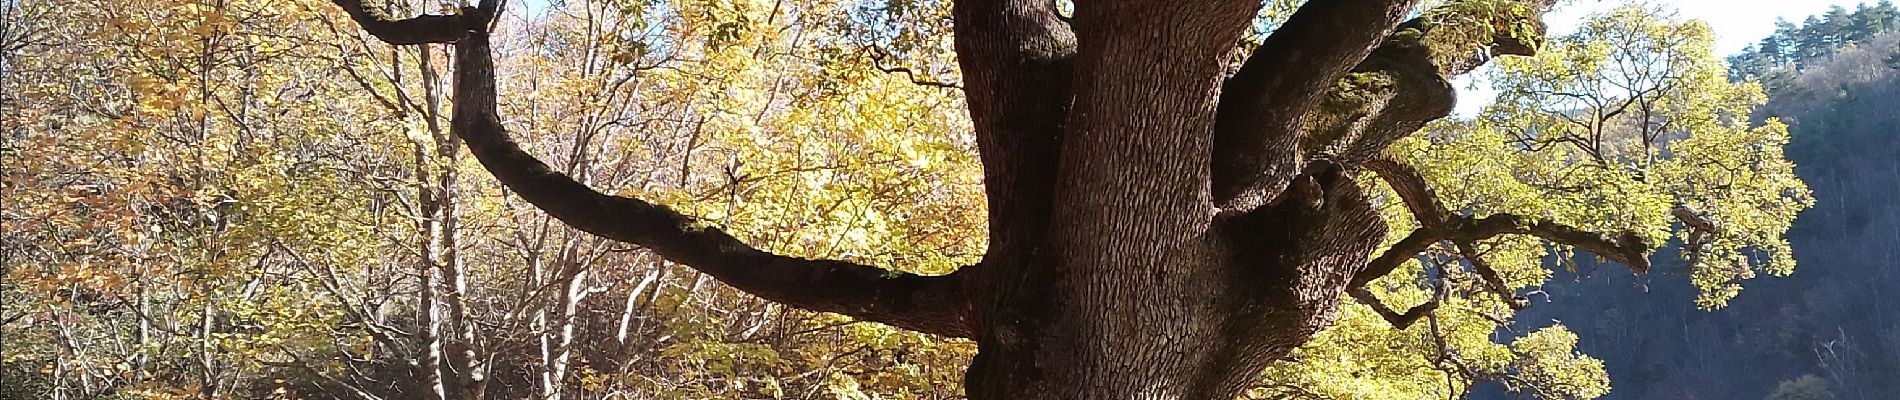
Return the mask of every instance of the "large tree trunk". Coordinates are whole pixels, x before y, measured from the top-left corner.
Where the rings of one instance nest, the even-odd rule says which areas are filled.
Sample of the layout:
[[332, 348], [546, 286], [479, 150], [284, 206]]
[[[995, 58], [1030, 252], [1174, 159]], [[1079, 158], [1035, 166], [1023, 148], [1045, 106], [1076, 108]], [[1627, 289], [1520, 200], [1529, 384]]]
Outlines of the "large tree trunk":
[[[1327, 200], [1340, 208], [1283, 210], [1290, 224], [1249, 231], [1262, 237], [1258, 240], [1223, 239], [1247, 229], [1239, 223], [1219, 223], [1211, 232], [1179, 242], [1173, 251], [1149, 259], [1133, 246], [1088, 247], [1091, 255], [1050, 262], [1084, 263], [1139, 262], [1145, 267], [1122, 274], [1080, 272], [1044, 277], [1026, 285], [1060, 295], [1006, 308], [1006, 313], [1023, 317], [998, 323], [979, 338], [980, 352], [965, 379], [973, 399], [1053, 398], [1064, 399], [1103, 398], [1229, 399], [1256, 382], [1260, 371], [1271, 361], [1282, 358], [1330, 322], [1352, 272], [1351, 266], [1363, 265], [1382, 230], [1353, 187], [1339, 184]], [[1106, 246], [1101, 234], [1077, 233], [1084, 246]]]
[[[992, 248], [991, 259], [1022, 262], [978, 265], [987, 272], [971, 291], [991, 298], [983, 331], [979, 331], [980, 354], [966, 377], [971, 398], [1121, 398], [1226, 399], [1253, 383], [1262, 367], [1305, 341], [1328, 321], [1347, 281], [1384, 232], [1352, 182], [1329, 174], [1325, 182], [1311, 181], [1310, 198], [1243, 213], [1221, 215], [1209, 186], [1215, 111], [1231, 47], [1259, 4], [1245, 1], [1218, 1], [1188, 6], [1150, 2], [1097, 3], [1076, 9], [1074, 36], [1083, 38], [1068, 57], [1074, 64], [1072, 104], [1067, 112], [1040, 116], [1061, 130], [1054, 189], [1046, 233], [1036, 224], [994, 227], [1000, 237], [1041, 237], [1036, 246]], [[983, 105], [1025, 100], [993, 80], [974, 81], [969, 94], [980, 129], [1024, 129], [983, 120]], [[1015, 70], [1004, 57], [964, 59], [965, 70], [972, 74]], [[1050, 26], [1059, 23], [1050, 10], [1037, 10], [1038, 2], [996, 2]], [[959, 15], [960, 38], [978, 42], [990, 28], [968, 23]], [[1023, 35], [1045, 34], [1054, 30], [1027, 24], [1002, 27]], [[960, 50], [975, 50], [982, 44], [960, 42]], [[964, 2], [959, 7], [976, 8], [979, 2]], [[1029, 189], [1004, 186], [991, 191]]]
[[[1303, 6], [1233, 73], [1228, 72], [1236, 42], [1261, 5], [1258, 0], [1202, 0], [1188, 4], [1143, 0], [1079, 1], [1071, 23], [1048, 0], [959, 0], [954, 7], [956, 44], [986, 177], [991, 243], [983, 261], [945, 276], [916, 276], [848, 262], [787, 257], [758, 250], [687, 216], [639, 199], [602, 194], [540, 162], [509, 138], [499, 120], [487, 29], [496, 1], [463, 10], [463, 15], [390, 20], [351, 0], [336, 0], [371, 33], [390, 43], [455, 43], [457, 78], [452, 129], [499, 182], [555, 218], [586, 232], [638, 245], [739, 289], [782, 304], [880, 322], [916, 331], [977, 340], [980, 350], [966, 376], [967, 393], [974, 399], [1230, 399], [1255, 383], [1264, 366], [1285, 356], [1331, 322], [1343, 294], [1361, 295], [1365, 284], [1439, 241], [1467, 242], [1501, 234], [1532, 234], [1638, 265], [1644, 246], [1505, 214], [1476, 219], [1447, 213], [1413, 170], [1378, 159], [1385, 146], [1450, 111], [1449, 75], [1463, 73], [1494, 54], [1525, 54], [1530, 48], [1514, 37], [1427, 46], [1431, 21], [1398, 22], [1414, 8], [1411, 0], [1318, 1]], [[1367, 166], [1395, 188], [1424, 226], [1374, 258], [1387, 229], [1355, 179]], [[1397, 325], [1407, 324], [1430, 306], [1394, 313], [1373, 305]], [[1367, 84], [1341, 84], [1348, 73], [1365, 75]], [[1479, 15], [1485, 18], [1537, 18], [1531, 14]], [[1548, 7], [1548, 1], [1526, 0], [1532, 11]]]

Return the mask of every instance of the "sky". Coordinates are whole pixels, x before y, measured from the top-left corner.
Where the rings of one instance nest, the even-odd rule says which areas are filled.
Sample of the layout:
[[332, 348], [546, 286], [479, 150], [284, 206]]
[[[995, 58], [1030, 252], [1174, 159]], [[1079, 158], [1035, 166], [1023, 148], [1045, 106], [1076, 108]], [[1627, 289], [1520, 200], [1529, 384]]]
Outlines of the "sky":
[[[1808, 16], [1825, 13], [1831, 6], [1839, 5], [1851, 11], [1859, 4], [1864, 2], [1870, 5], [1879, 0], [1654, 0], [1658, 4], [1676, 9], [1685, 18], [1698, 19], [1709, 23], [1717, 37], [1716, 54], [1725, 57], [1740, 51], [1750, 43], [1754, 43], [1772, 33], [1777, 17], [1799, 24]], [[1621, 0], [1575, 0], [1563, 5], [1545, 17], [1552, 34], [1568, 34], [1591, 13], [1610, 9], [1625, 2]], [[1458, 83], [1460, 102], [1456, 109], [1456, 114], [1470, 116], [1489, 102], [1496, 95], [1486, 87], [1471, 88], [1467, 77]]]

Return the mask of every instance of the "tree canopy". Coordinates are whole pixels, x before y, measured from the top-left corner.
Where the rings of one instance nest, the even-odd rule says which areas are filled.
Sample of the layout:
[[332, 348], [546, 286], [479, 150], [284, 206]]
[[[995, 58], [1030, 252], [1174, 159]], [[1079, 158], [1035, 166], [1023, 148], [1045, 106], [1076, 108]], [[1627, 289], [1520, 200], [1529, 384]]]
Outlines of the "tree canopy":
[[[1757, 274], [1787, 275], [1796, 264], [1785, 237], [1793, 218], [1815, 202], [1781, 151], [1790, 139], [1780, 122], [1750, 120], [1763, 88], [1713, 55], [1709, 27], [1654, 7], [1629, 5], [1590, 18], [1577, 33], [1545, 37], [1542, 1], [1238, 2], [1215, 13], [1143, 20], [1145, 9], [1065, 2], [616, 0], [462, 4], [215, 0], [42, 2], [0, 0], [0, 110], [4, 171], [3, 398], [960, 398], [980, 374], [1011, 375], [1034, 369], [999, 358], [1015, 336], [1062, 337], [1041, 308], [1065, 288], [1038, 280], [1089, 265], [1167, 268], [1063, 274], [1119, 290], [1105, 305], [1203, 307], [1175, 293], [1259, 291], [1216, 307], [1230, 322], [1142, 308], [1098, 316], [1127, 337], [1192, 323], [1252, 352], [1211, 368], [1206, 378], [1247, 398], [1407, 398], [1460, 396], [1485, 381], [1544, 398], [1597, 398], [1613, 380], [1563, 323], [1515, 320], [1555, 270], [1595, 256], [1642, 272], [1657, 248], [1690, 264], [1700, 307], [1721, 307]], [[1474, 118], [1449, 118], [1452, 78], [1490, 62], [1500, 99]], [[1223, 238], [1195, 260], [1294, 260], [1261, 273], [1208, 269], [1169, 250], [1085, 253], [1080, 248], [1135, 248], [1176, 239], [1191, 249], [1202, 235]], [[1879, 29], [1881, 4], [1841, 18], [1856, 29]], [[1142, 69], [1159, 54], [1177, 57], [1194, 70]], [[1151, 199], [1201, 211], [1147, 214]], [[1114, 83], [1152, 73], [1173, 81]], [[1143, 43], [1145, 31], [1184, 42]]]

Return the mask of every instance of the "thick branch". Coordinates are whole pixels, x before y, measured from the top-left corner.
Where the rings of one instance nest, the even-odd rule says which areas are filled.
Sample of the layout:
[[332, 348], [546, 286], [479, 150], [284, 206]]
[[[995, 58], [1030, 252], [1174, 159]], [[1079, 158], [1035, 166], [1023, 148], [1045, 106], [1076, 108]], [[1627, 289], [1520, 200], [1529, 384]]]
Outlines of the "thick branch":
[[[1398, 265], [1426, 251], [1431, 244], [1443, 240], [1456, 242], [1466, 257], [1481, 274], [1496, 275], [1473, 251], [1473, 243], [1504, 234], [1527, 234], [1588, 251], [1628, 266], [1639, 273], [1649, 268], [1648, 256], [1649, 248], [1635, 233], [1627, 232], [1613, 238], [1552, 222], [1534, 222], [1518, 215], [1498, 214], [1478, 219], [1450, 215], [1417, 170], [1396, 160], [1380, 157], [1363, 164], [1390, 185], [1420, 222], [1421, 226], [1380, 255], [1355, 277], [1352, 287], [1361, 287], [1374, 279], [1391, 273]], [[1505, 290], [1494, 276], [1485, 276], [1495, 290]], [[1513, 297], [1500, 293], [1507, 301]]]
[[1414, 0], [1378, 0], [1374, 1], [1312, 1], [1301, 7], [1260, 46], [1224, 85], [1217, 116], [1213, 156], [1212, 185], [1216, 205], [1225, 210], [1244, 211], [1268, 202], [1301, 170], [1297, 144], [1303, 119], [1330, 87], [1360, 62], [1392, 32], [1393, 28], [1414, 5]]
[[[984, 262], [970, 273], [987, 276], [990, 269], [1012, 269], [1023, 265], [1031, 250], [1040, 243], [1052, 211], [1062, 127], [1071, 102], [1073, 60], [1077, 43], [1069, 24], [1060, 18], [1053, 2], [1042, 0], [960, 0], [953, 3], [955, 42], [965, 93], [983, 167], [989, 226], [989, 244]], [[979, 289], [1011, 291], [984, 278], [974, 278]], [[1007, 296], [980, 295], [971, 297], [1008, 303]]]
[[615, 240], [641, 245], [670, 260], [692, 267], [729, 285], [765, 299], [808, 310], [837, 313], [927, 333], [963, 337], [971, 335], [965, 320], [964, 300], [957, 275], [925, 277], [840, 261], [803, 259], [767, 253], [747, 245], [719, 229], [661, 206], [632, 198], [602, 194], [552, 169], [526, 152], [505, 133], [496, 111], [493, 67], [486, 33], [476, 32], [456, 43], [457, 81], [452, 130], [466, 142], [471, 152], [501, 183], [548, 214], [581, 230]]
[[1395, 311], [1375, 297], [1365, 286], [1348, 288], [1348, 293], [1357, 301], [1371, 308], [1396, 329], [1403, 330], [1407, 328], [1418, 320], [1436, 310], [1440, 303], [1438, 298], [1431, 299], [1419, 305], [1411, 307], [1402, 313]]
[[[1419, 172], [1411, 166], [1387, 157], [1375, 157], [1364, 164], [1368, 169], [1373, 171], [1389, 184], [1407, 206], [1413, 216], [1424, 226], [1444, 226], [1450, 223], [1449, 213]], [[1486, 286], [1515, 308], [1521, 308], [1528, 304], [1520, 299], [1503, 281], [1499, 273], [1476, 252], [1476, 243], [1468, 241], [1460, 241], [1455, 243], [1459, 252], [1483, 279]]]
[[[1307, 119], [1310, 124], [1301, 150], [1351, 163], [1373, 157], [1394, 142], [1422, 128], [1425, 124], [1449, 115], [1456, 103], [1455, 91], [1450, 82], [1451, 78], [1464, 74], [1500, 55], [1534, 55], [1536, 48], [1530, 42], [1541, 39], [1543, 27], [1539, 16], [1551, 6], [1548, 0], [1528, 0], [1520, 3], [1524, 12], [1520, 16], [1486, 7], [1471, 10], [1463, 3], [1453, 3], [1423, 17], [1407, 21], [1329, 94]], [[1539, 37], [1517, 37], [1502, 31], [1490, 35], [1476, 34], [1473, 25], [1514, 26], [1522, 22], [1532, 27], [1531, 32], [1515, 32]]]
[[[390, 45], [403, 45], [433, 43], [454, 43], [472, 29], [482, 30], [492, 14], [492, 7], [487, 7], [489, 11], [454, 15], [424, 15], [398, 20], [391, 17], [381, 8], [386, 4], [365, 4], [363, 0], [332, 0], [343, 9], [367, 32]], [[483, 8], [471, 8], [467, 10], [483, 10]]]
[[1425, 180], [1421, 173], [1411, 166], [1388, 157], [1379, 157], [1367, 161], [1363, 166], [1372, 171], [1388, 183], [1406, 205], [1413, 216], [1424, 226], [1437, 226], [1447, 223], [1450, 213], [1440, 202], [1434, 191]]
[[694, 268], [736, 288], [765, 299], [808, 310], [837, 313], [927, 333], [966, 338], [971, 334], [959, 275], [925, 277], [841, 261], [804, 259], [773, 254], [748, 246], [727, 233], [664, 207], [637, 199], [602, 194], [551, 168], [525, 151], [506, 134], [497, 112], [494, 67], [486, 27], [498, 1], [484, 0], [481, 7], [464, 9], [463, 17], [421, 17], [391, 22], [366, 10], [358, 0], [336, 0], [376, 36], [393, 44], [451, 42], [456, 44], [456, 88], [451, 131], [464, 140], [473, 155], [506, 187], [557, 219], [586, 232], [646, 247], [665, 258]]
[[[1229, 209], [1273, 201], [1302, 162], [1312, 158], [1331, 158], [1342, 164], [1352, 165], [1378, 153], [1393, 142], [1452, 112], [1456, 95], [1449, 81], [1498, 55], [1528, 55], [1534, 52], [1533, 38], [1470, 34], [1479, 23], [1506, 26], [1528, 21], [1534, 34], [1541, 35], [1540, 15], [1551, 6], [1549, 0], [1520, 1], [1522, 16], [1489, 8], [1461, 9], [1466, 3], [1452, 3], [1439, 11], [1378, 32], [1378, 37], [1367, 39], [1364, 31], [1351, 32], [1339, 39], [1310, 40], [1308, 36], [1331, 34], [1332, 25], [1316, 27], [1305, 23], [1350, 15], [1367, 20], [1388, 17], [1395, 22], [1398, 14], [1375, 14], [1379, 7], [1395, 7], [1399, 13], [1409, 9], [1411, 2], [1378, 2], [1374, 4], [1331, 2], [1308, 5], [1268, 40], [1226, 86], [1217, 127], [1213, 186], [1218, 204]], [[1348, 55], [1358, 64], [1349, 71], [1334, 58], [1301, 57], [1299, 51], [1307, 45]], [[1309, 80], [1289, 83], [1283, 75]]]
[[1352, 278], [1349, 288], [1357, 288], [1364, 287], [1371, 281], [1389, 274], [1406, 261], [1414, 258], [1428, 250], [1432, 244], [1442, 239], [1442, 230], [1427, 227], [1416, 229], [1398, 242], [1394, 244], [1374, 259], [1363, 269]]
[[1519, 234], [1529, 234], [1553, 242], [1588, 251], [1615, 262], [1623, 264], [1638, 273], [1646, 272], [1650, 266], [1648, 259], [1649, 247], [1635, 232], [1625, 232], [1615, 237], [1607, 237], [1601, 234], [1550, 222], [1531, 222], [1525, 218], [1513, 215], [1501, 214], [1474, 221], [1468, 230], [1476, 235], [1465, 236], [1464, 240], [1475, 241], [1506, 233]]
[[1361, 286], [1372, 280], [1390, 273], [1399, 265], [1423, 252], [1434, 242], [1444, 240], [1465, 243], [1475, 242], [1506, 234], [1528, 234], [1556, 243], [1578, 248], [1625, 265], [1637, 272], [1646, 272], [1650, 265], [1647, 259], [1649, 248], [1635, 233], [1626, 232], [1614, 238], [1552, 222], [1539, 222], [1513, 214], [1497, 214], [1483, 218], [1457, 217], [1444, 226], [1419, 228], [1376, 258], [1354, 280], [1353, 286]]

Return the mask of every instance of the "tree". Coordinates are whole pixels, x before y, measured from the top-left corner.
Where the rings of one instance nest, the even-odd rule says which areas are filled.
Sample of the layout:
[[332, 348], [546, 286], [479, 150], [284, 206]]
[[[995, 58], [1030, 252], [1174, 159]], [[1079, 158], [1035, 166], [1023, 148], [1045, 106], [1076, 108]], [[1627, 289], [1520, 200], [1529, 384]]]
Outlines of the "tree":
[[[1818, 28], [1818, 33], [1824, 37], [1824, 41], [1834, 48], [1840, 47], [1853, 40], [1856, 35], [1854, 30], [1857, 24], [1857, 14], [1850, 13], [1846, 8], [1836, 5], [1831, 7], [1823, 17], [1823, 25]], [[1832, 54], [1832, 50], [1828, 54]]]
[[[1747, 113], [1763, 101], [1758, 85], [1724, 80], [1726, 72], [1710, 48], [1714, 35], [1707, 26], [1659, 8], [1624, 6], [1585, 18], [1576, 32], [1548, 39], [1536, 57], [1503, 59], [1488, 76], [1500, 93], [1496, 102], [1471, 119], [1446, 119], [1396, 143], [1388, 152], [1416, 169], [1447, 207], [1459, 214], [1540, 214], [1555, 222], [1598, 230], [1667, 233], [1672, 223], [1720, 221], [1721, 231], [1681, 230], [1676, 249], [1699, 264], [1685, 269], [1678, 257], [1659, 256], [1652, 286], [1699, 288], [1703, 307], [1725, 306], [1733, 285], [1759, 272], [1779, 273], [1792, 264], [1760, 257], [1739, 268], [1730, 249], [1750, 249], [1758, 256], [1788, 253], [1786, 245], [1775, 241], [1743, 244], [1753, 238], [1784, 237], [1793, 214], [1813, 201], [1779, 152], [1787, 137], [1779, 123], [1748, 124]], [[1658, 378], [1635, 369], [1612, 370], [1595, 358], [1622, 352], [1575, 354], [1576, 335], [1598, 343], [1655, 343], [1658, 339], [1601, 334], [1637, 331], [1632, 325], [1654, 323], [1576, 304], [1654, 301], [1654, 297], [1599, 299], [1617, 288], [1592, 285], [1580, 300], [1558, 278], [1588, 274], [1627, 283], [1616, 272], [1530, 238], [1508, 236], [1465, 244], [1437, 244], [1423, 257], [1368, 287], [1380, 298], [1346, 309], [1337, 323], [1298, 352], [1301, 362], [1276, 364], [1267, 379], [1331, 398], [1435, 398], [1461, 396], [1466, 382], [1496, 382], [1510, 390], [1543, 398], [1597, 398], [1614, 385], [1625, 396]], [[1437, 298], [1438, 307], [1417, 326], [1400, 331], [1380, 328], [1381, 304], [1418, 304]], [[1671, 378], [1694, 380], [1722, 374], [1698, 370], [1671, 374]], [[1405, 213], [1387, 209], [1386, 221], [1408, 221]], [[1691, 275], [1693, 282], [1661, 282]], [[1644, 240], [1660, 244], [1669, 239], [1653, 236]], [[1552, 271], [1551, 259], [1569, 272]], [[1674, 218], [1678, 208], [1697, 211]], [[1683, 340], [1707, 341], [1700, 334]], [[1753, 165], [1744, 169], [1713, 165]]]
[[1861, 14], [1861, 24], [1859, 28], [1862, 32], [1870, 37], [1879, 33], [1884, 32], [1895, 27], [1896, 23], [1900, 21], [1900, 11], [1888, 0], [1882, 0], [1870, 9], [1864, 6], [1856, 12]]
[[[1268, 363], [1284, 358], [1332, 322], [1345, 294], [1379, 305], [1367, 287], [1446, 241], [1488, 282], [1497, 282], [1483, 254], [1504, 238], [1533, 237], [1552, 245], [1588, 251], [1641, 271], [1676, 222], [1682, 226], [1691, 254], [1711, 254], [1725, 265], [1703, 283], [1714, 302], [1734, 294], [1729, 280], [1764, 264], [1777, 271], [1792, 266], [1770, 223], [1762, 238], [1736, 235], [1713, 211], [1775, 216], [1803, 208], [1798, 184], [1736, 201], [1714, 195], [1702, 209], [1684, 199], [1751, 188], [1731, 177], [1785, 170], [1773, 134], [1703, 135], [1701, 130], [1736, 120], [1727, 109], [1676, 128], [1637, 118], [1635, 132], [1616, 131], [1606, 123], [1623, 109], [1596, 107], [1598, 123], [1554, 138], [1642, 137], [1636, 149], [1600, 147], [1601, 141], [1574, 140], [1591, 161], [1558, 170], [1588, 173], [1604, 185], [1545, 189], [1573, 193], [1578, 204], [1639, 200], [1638, 206], [1573, 215], [1547, 207], [1447, 207], [1422, 172], [1389, 147], [1450, 112], [1454, 95], [1448, 81], [1498, 55], [1533, 55], [1541, 42], [1543, 2], [1473, 0], [1447, 3], [1406, 22], [1414, 1], [1312, 2], [1302, 5], [1242, 60], [1233, 49], [1261, 7], [1260, 2], [1221, 0], [1189, 7], [1133, 0], [1077, 3], [1072, 17], [1051, 1], [963, 0], [952, 5], [958, 62], [982, 161], [989, 212], [989, 246], [982, 260], [945, 275], [921, 276], [846, 261], [805, 259], [760, 251], [706, 222], [646, 200], [600, 193], [539, 161], [508, 136], [499, 114], [489, 28], [499, 9], [494, 0], [450, 14], [393, 19], [373, 4], [336, 0], [366, 31], [390, 44], [452, 43], [456, 52], [452, 130], [491, 174], [526, 201], [582, 231], [641, 246], [769, 301], [978, 342], [979, 351], [964, 380], [972, 398], [1232, 398], [1251, 386]], [[1670, 133], [1686, 137], [1677, 153], [1741, 142], [1764, 149], [1741, 164], [1657, 166], [1653, 175], [1616, 168], [1629, 162], [1647, 168], [1664, 153], [1651, 146]], [[1389, 187], [1414, 221], [1382, 219], [1368, 188]], [[1401, 329], [1428, 315], [1438, 302], [1431, 300], [1403, 312], [1383, 311], [1385, 319]], [[1691, 111], [1701, 106], [1636, 94], [1605, 101]], [[1388, 225], [1417, 227], [1387, 245]], [[1432, 154], [1434, 145], [1415, 142], [1410, 154]], [[1538, 153], [1568, 167], [1569, 153]], [[1764, 197], [1773, 213], [1748, 213]], [[1499, 299], [1520, 307], [1523, 301], [1500, 291]], [[1559, 335], [1534, 343], [1568, 343]]]
[[[0, 300], [2, 386], [28, 399], [139, 396], [306, 397], [372, 399], [431, 397], [427, 375], [485, 383], [489, 398], [524, 398], [559, 389], [564, 397], [641, 396], [704, 398], [848, 395], [948, 397], [958, 389], [933, 384], [957, 379], [974, 345], [778, 306], [737, 292], [639, 249], [574, 231], [504, 193], [469, 157], [435, 156], [447, 133], [447, 99], [447, 47], [384, 46], [352, 29], [347, 15], [326, 2], [101, 1], [83, 7], [40, 1], [0, 3], [11, 46], [0, 88], [0, 162], [6, 176], [0, 203]], [[859, 49], [853, 43], [802, 45], [798, 54], [776, 54], [773, 31], [752, 26], [713, 41], [700, 36], [626, 57], [647, 36], [686, 25], [707, 33], [753, 15], [753, 25], [771, 26], [764, 7], [734, 13], [731, 2], [675, 3], [668, 11], [691, 22], [664, 21], [644, 30], [621, 20], [651, 15], [613, 1], [562, 3], [564, 14], [509, 21], [517, 45], [546, 43], [500, 60], [516, 101], [503, 109], [537, 135], [522, 142], [590, 184], [690, 203], [754, 245], [809, 257], [902, 261], [912, 271], [946, 271], [980, 251], [977, 170], [960, 137], [967, 120], [927, 117], [962, 113], [951, 92], [872, 69], [857, 51], [832, 56], [822, 65], [810, 63], [813, 48]], [[458, 204], [455, 227], [466, 290], [457, 290], [427, 261], [436, 211], [420, 201], [446, 189]], [[823, 121], [828, 136], [892, 127], [929, 134], [759, 143], [743, 130], [798, 125], [780, 121]], [[450, 365], [460, 340], [448, 294], [462, 292], [481, 370]], [[780, 29], [817, 31], [836, 16], [806, 12]], [[717, 56], [670, 62], [710, 41], [723, 46]], [[436, 173], [451, 170], [464, 177], [445, 189]], [[892, 224], [909, 213], [942, 224]], [[810, 186], [807, 176], [836, 175], [823, 187]], [[845, 106], [853, 97], [874, 99], [875, 106]], [[699, 94], [746, 87], [724, 98]], [[648, 153], [621, 153], [633, 143]]]
[[1841, 6], [1832, 6], [1826, 14], [1808, 17], [1800, 27], [1783, 20], [1776, 20], [1775, 31], [1760, 42], [1729, 58], [1732, 80], [1758, 79], [1768, 86], [1770, 93], [1778, 93], [1778, 89], [1788, 86], [1797, 73], [1852, 45], [1863, 45], [1893, 27], [1896, 12], [1891, 2], [1884, 1], [1872, 6], [1863, 3], [1851, 13]]
[[1766, 400], [1822, 400], [1836, 398], [1828, 389], [1826, 381], [1813, 375], [1805, 375], [1800, 378], [1782, 381], [1773, 393], [1767, 395]]

